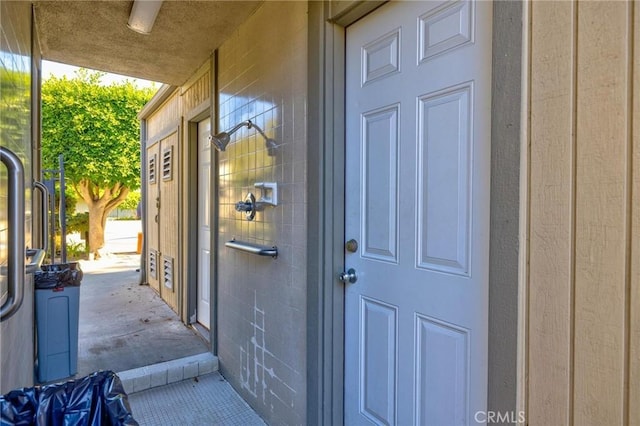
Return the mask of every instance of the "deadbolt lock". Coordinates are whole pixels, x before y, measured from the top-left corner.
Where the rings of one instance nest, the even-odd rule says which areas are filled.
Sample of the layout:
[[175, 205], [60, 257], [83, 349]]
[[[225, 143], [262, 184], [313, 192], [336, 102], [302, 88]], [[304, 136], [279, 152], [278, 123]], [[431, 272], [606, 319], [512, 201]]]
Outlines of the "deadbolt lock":
[[345, 243], [345, 247], [348, 252], [354, 253], [358, 251], [358, 243], [355, 239], [351, 239]]

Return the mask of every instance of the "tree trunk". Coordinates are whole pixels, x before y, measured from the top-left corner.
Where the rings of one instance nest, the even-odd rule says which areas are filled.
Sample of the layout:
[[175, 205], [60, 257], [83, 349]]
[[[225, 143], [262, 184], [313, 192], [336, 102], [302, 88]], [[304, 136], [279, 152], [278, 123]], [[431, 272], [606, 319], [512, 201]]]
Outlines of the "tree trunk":
[[76, 190], [88, 206], [89, 212], [89, 232], [88, 245], [89, 253], [94, 255], [95, 260], [100, 257], [98, 250], [104, 247], [104, 239], [106, 222], [108, 214], [126, 199], [130, 189], [119, 184], [115, 184], [113, 187], [105, 188], [99, 188], [88, 181], [84, 180], [74, 186]]
[[92, 204], [94, 205], [88, 204], [89, 210], [89, 239], [88, 241], [89, 253], [93, 253], [95, 259], [99, 258], [98, 250], [104, 247], [104, 230], [105, 226], [102, 219], [104, 212], [104, 207], [97, 203]]

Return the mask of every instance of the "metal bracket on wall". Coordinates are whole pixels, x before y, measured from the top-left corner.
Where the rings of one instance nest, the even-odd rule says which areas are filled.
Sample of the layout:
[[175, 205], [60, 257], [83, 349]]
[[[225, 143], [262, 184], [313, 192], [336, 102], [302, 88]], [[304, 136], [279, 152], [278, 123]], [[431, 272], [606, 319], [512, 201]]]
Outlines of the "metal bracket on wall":
[[258, 202], [263, 204], [267, 204], [276, 207], [278, 204], [278, 184], [275, 182], [258, 182], [253, 185], [261, 190], [261, 196]]

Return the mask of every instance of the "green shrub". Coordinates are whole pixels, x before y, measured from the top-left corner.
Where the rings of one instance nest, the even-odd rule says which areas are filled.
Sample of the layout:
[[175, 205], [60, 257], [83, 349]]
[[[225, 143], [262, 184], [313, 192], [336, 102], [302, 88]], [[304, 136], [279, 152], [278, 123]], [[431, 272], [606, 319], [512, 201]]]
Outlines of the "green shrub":
[[88, 211], [83, 213], [78, 213], [67, 217], [67, 233], [77, 232], [84, 238], [85, 234], [89, 233], [89, 215]]
[[141, 199], [141, 195], [140, 190], [130, 191], [126, 198], [118, 207], [119, 209], [124, 210], [136, 210], [139, 203]]
[[67, 257], [70, 259], [78, 259], [85, 258], [87, 251], [86, 244], [82, 242], [68, 242], [67, 245]]

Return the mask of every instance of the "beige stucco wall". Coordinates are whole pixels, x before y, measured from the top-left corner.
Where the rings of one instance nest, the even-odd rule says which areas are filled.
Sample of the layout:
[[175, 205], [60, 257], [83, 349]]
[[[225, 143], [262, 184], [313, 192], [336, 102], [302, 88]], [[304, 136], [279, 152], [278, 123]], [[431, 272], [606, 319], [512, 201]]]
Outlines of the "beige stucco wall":
[[533, 2], [529, 7], [528, 125], [527, 172], [526, 184], [528, 211], [526, 222], [526, 284], [523, 288], [527, 309], [522, 328], [526, 331], [524, 397], [529, 425], [567, 424], [586, 425], [640, 424], [640, 260], [640, 8], [632, 2]]
[[[265, 2], [257, 12], [229, 36], [218, 52], [219, 132], [250, 118], [277, 142], [276, 156], [268, 156], [264, 139], [253, 130], [244, 128], [233, 135], [225, 152], [219, 153], [219, 235], [217, 271], [218, 277], [218, 350], [221, 369], [227, 379], [254, 409], [270, 424], [306, 424], [306, 417], [306, 201], [306, 128], [307, 4], [303, 2]], [[233, 206], [250, 192], [260, 198], [260, 190], [254, 187], [255, 182], [276, 182], [278, 186], [278, 206], [259, 211], [253, 221], [247, 221], [243, 213], [237, 212]], [[278, 258], [260, 257], [226, 248], [224, 242], [234, 239], [278, 247]]]

